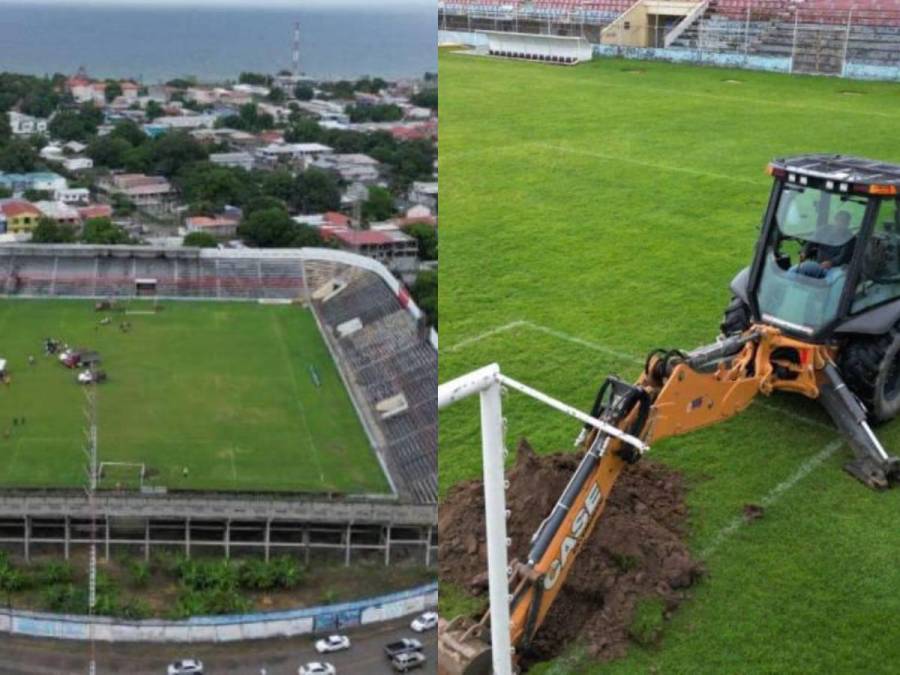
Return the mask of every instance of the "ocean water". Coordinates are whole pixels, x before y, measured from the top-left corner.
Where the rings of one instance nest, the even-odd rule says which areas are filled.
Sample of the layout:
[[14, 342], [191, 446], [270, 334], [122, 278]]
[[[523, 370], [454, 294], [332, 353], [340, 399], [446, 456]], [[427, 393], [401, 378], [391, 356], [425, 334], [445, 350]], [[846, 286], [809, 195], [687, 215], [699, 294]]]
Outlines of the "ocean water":
[[301, 22], [301, 71], [316, 78], [353, 78], [365, 75], [399, 78], [417, 76], [437, 70], [437, 3], [424, 0], [405, 5], [379, 6], [378, 0], [363, 3], [359, 7], [308, 5], [298, 0], [296, 9], [261, 6], [252, 9], [229, 7], [158, 7], [62, 6], [0, 0], [0, 70], [33, 74], [74, 73], [81, 65], [94, 77], [135, 77], [148, 84], [190, 74], [205, 82], [236, 79], [241, 71], [274, 73], [291, 65], [293, 22]]

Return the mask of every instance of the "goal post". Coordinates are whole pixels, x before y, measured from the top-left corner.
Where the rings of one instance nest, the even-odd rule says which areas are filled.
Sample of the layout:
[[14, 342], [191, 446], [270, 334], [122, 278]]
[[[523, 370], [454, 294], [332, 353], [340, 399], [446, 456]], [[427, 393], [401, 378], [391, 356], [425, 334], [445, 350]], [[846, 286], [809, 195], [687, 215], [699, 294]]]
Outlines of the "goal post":
[[492, 660], [494, 675], [511, 675], [513, 653], [510, 636], [510, 602], [506, 495], [504, 423], [502, 408], [502, 392], [504, 387], [508, 387], [618, 439], [644, 452], [649, 448], [643, 441], [628, 433], [501, 373], [499, 365], [494, 363], [456, 378], [438, 387], [438, 406], [440, 410], [476, 394], [480, 396], [480, 408], [485, 507]]
[[146, 476], [146, 467], [144, 463], [136, 462], [102, 461], [99, 466], [98, 473], [98, 479], [101, 489], [143, 489]]

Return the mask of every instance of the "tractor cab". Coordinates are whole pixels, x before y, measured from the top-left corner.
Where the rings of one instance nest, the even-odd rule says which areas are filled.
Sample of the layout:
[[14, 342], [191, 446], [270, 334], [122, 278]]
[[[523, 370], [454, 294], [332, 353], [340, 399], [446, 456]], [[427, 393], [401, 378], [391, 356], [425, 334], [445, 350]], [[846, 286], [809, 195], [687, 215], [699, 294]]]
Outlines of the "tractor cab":
[[790, 335], [819, 342], [827, 341], [835, 332], [883, 333], [883, 327], [865, 318], [873, 309], [896, 303], [900, 312], [900, 208], [898, 201], [900, 166], [836, 155], [808, 155], [771, 162], [767, 170], [774, 182], [753, 266], [735, 280], [735, 290], [746, 302], [755, 321], [773, 325]]

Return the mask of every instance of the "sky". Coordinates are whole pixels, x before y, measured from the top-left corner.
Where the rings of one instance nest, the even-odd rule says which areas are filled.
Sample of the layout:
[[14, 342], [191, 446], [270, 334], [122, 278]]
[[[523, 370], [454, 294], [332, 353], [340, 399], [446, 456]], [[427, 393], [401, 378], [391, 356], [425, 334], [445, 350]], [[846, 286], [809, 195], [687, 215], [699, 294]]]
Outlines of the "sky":
[[[111, 6], [119, 8], [128, 6], [143, 7], [153, 6], [168, 7], [206, 6], [213, 7], [225, 6], [255, 8], [262, 6], [290, 8], [350, 7], [364, 5], [371, 5], [372, 0], [40, 0], [28, 2], [24, 0], [0, 0], [0, 5], [45, 4], [72, 6]], [[437, 12], [437, 0], [378, 0], [379, 4], [385, 7], [395, 7], [433, 5]]]

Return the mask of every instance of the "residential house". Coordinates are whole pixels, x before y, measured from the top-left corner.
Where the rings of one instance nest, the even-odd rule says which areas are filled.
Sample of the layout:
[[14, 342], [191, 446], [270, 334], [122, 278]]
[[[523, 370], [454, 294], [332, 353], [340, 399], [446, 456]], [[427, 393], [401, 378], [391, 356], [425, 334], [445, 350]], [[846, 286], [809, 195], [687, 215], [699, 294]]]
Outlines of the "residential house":
[[52, 172], [33, 172], [24, 174], [4, 174], [0, 173], [0, 185], [13, 192], [13, 194], [20, 194], [28, 190], [32, 190], [52, 192], [59, 190], [66, 189], [68, 185], [67, 181], [64, 177]]
[[87, 204], [90, 200], [90, 192], [88, 188], [65, 188], [67, 189], [57, 190], [54, 193], [54, 200], [68, 204]]
[[113, 208], [108, 204], [90, 204], [80, 207], [76, 207], [82, 222], [92, 219], [99, 218], [112, 218], [113, 214]]
[[416, 239], [404, 233], [397, 226], [387, 225], [382, 228], [366, 230], [358, 230], [347, 227], [321, 227], [321, 233], [324, 238], [338, 244], [342, 249], [372, 258], [392, 269], [401, 272], [415, 271], [418, 264], [418, 244]]
[[7, 114], [12, 133], [19, 136], [27, 136], [37, 134], [46, 134], [48, 126], [48, 120], [27, 115], [14, 111], [9, 111]]
[[77, 103], [91, 103], [102, 107], [106, 105], [105, 94], [106, 85], [102, 82], [93, 82], [82, 74], [71, 77], [66, 81], [65, 88], [72, 96]]
[[61, 225], [69, 225], [75, 227], [81, 226], [81, 217], [78, 210], [61, 201], [38, 201], [33, 204], [44, 216], [50, 218]]
[[222, 214], [214, 217], [200, 216], [189, 217], [185, 219], [185, 227], [188, 233], [199, 232], [206, 232], [216, 237], [225, 239], [232, 238], [236, 236], [240, 219], [229, 215]]
[[304, 169], [310, 162], [314, 162], [334, 152], [331, 147], [317, 143], [307, 143], [283, 144], [274, 143], [257, 150], [257, 158], [265, 165], [272, 166], [282, 163], [293, 163]]
[[419, 204], [428, 207], [433, 212], [438, 211], [438, 182], [432, 182], [414, 181], [411, 186], [408, 192], [408, 199], [411, 204]]
[[109, 201], [117, 194], [123, 195], [140, 209], [155, 214], [170, 213], [174, 208], [177, 194], [174, 188], [164, 176], [149, 176], [142, 174], [114, 174], [100, 181], [97, 186]]
[[153, 126], [173, 130], [178, 130], [211, 129], [215, 125], [216, 117], [213, 115], [204, 115], [192, 115], [162, 116], [153, 121]]
[[245, 152], [231, 152], [229, 153], [213, 153], [209, 155], [209, 161], [214, 164], [222, 166], [241, 168], [249, 171], [253, 169], [255, 161], [254, 157], [251, 153]]
[[86, 157], [72, 157], [64, 160], [63, 165], [65, 169], [71, 172], [77, 172], [93, 168], [93, 159]]
[[380, 177], [379, 162], [370, 156], [359, 153], [348, 153], [346, 154], [334, 154], [324, 155], [312, 162], [312, 166], [336, 172], [347, 182], [357, 182], [367, 185], [371, 185], [377, 183]]
[[32, 232], [42, 214], [40, 210], [28, 201], [15, 199], [0, 200], [0, 211], [5, 225], [3, 229], [3, 233], [22, 234], [26, 234]]

